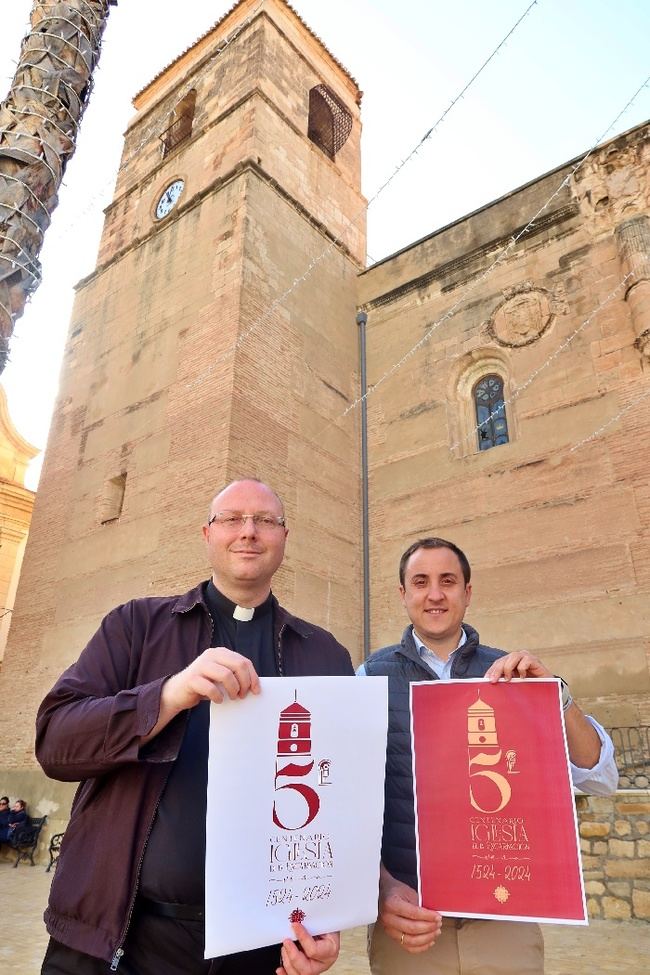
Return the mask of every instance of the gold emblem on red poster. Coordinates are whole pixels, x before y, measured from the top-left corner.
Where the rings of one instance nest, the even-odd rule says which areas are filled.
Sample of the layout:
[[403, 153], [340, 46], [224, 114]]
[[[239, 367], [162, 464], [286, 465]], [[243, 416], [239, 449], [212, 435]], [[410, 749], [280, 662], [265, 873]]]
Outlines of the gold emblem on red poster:
[[482, 701], [479, 690], [477, 700], [468, 708], [467, 719], [468, 751], [469, 755], [470, 799], [471, 805], [479, 812], [495, 814], [502, 811], [509, 803], [512, 793], [511, 785], [503, 773], [512, 774], [517, 753], [512, 749], [508, 750], [505, 757], [498, 740], [494, 708]]
[[[586, 913], [580, 868], [577, 830], [557, 681], [514, 681], [491, 684], [480, 679], [411, 684], [412, 721], [418, 839], [418, 868], [422, 904], [453, 916], [564, 919], [569, 923], [584, 923]], [[439, 842], [442, 822], [445, 842]]]

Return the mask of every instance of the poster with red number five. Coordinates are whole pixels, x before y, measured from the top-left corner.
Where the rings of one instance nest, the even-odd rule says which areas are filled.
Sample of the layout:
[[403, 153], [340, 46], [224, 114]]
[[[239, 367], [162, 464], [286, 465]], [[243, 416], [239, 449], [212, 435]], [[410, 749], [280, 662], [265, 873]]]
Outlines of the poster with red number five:
[[433, 681], [411, 685], [411, 722], [420, 895], [421, 904], [450, 916], [580, 924], [587, 923], [575, 808], [558, 681], [552, 678], [491, 683], [484, 680]]
[[301, 921], [312, 936], [368, 923], [376, 920], [383, 809], [387, 722], [387, 681], [383, 678], [363, 680], [346, 677], [260, 678], [261, 694], [211, 706], [206, 836], [205, 958], [210, 958], [270, 945], [294, 937], [290, 922]]

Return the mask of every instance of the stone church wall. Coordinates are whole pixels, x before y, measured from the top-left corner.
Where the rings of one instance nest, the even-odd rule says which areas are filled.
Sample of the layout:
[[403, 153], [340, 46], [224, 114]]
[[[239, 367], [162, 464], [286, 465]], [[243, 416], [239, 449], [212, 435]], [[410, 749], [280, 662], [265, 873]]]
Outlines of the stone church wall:
[[[368, 312], [368, 382], [380, 385], [369, 397], [372, 647], [395, 641], [405, 622], [396, 591], [399, 555], [415, 538], [434, 534], [450, 538], [466, 550], [474, 569], [474, 598], [467, 617], [488, 644], [533, 652], [569, 681], [577, 696], [609, 726], [650, 722], [650, 575], [650, 513], [648, 489], [648, 401], [636, 402], [650, 387], [647, 345], [650, 127], [642, 126], [603, 146], [572, 176], [572, 164], [544, 176], [371, 268], [360, 277], [360, 303]], [[491, 373], [503, 380], [510, 442], [480, 451], [472, 393], [478, 380]], [[514, 246], [507, 247], [555, 192], [552, 200]], [[393, 364], [419, 343], [417, 350], [384, 381]]]

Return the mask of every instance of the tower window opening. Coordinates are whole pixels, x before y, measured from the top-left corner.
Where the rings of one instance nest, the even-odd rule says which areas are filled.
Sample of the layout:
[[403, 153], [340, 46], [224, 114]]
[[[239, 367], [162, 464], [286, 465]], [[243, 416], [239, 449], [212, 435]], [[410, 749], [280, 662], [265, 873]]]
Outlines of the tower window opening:
[[504, 398], [504, 386], [502, 378], [495, 374], [482, 377], [475, 386], [473, 392], [478, 428], [478, 446], [481, 451], [509, 442], [507, 419]]
[[350, 113], [328, 86], [321, 84], [312, 88], [309, 93], [309, 104], [308, 137], [312, 141], [333, 160], [348, 138], [352, 129], [352, 117]]
[[121, 514], [123, 506], [127, 476], [125, 472], [115, 477], [111, 478], [106, 482], [101, 502], [100, 517], [99, 519], [101, 524], [107, 524], [118, 520]]
[[171, 123], [168, 127], [159, 137], [162, 144], [162, 154], [163, 158], [176, 147], [190, 137], [192, 130], [196, 100], [196, 90], [192, 89], [178, 104], [174, 110]]

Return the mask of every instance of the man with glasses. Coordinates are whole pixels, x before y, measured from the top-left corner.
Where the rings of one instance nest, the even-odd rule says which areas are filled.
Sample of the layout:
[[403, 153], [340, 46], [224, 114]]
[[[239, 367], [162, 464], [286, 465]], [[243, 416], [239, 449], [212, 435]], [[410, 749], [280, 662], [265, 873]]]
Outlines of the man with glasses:
[[37, 756], [48, 776], [80, 782], [62, 849], [45, 918], [51, 937], [42, 970], [43, 975], [97, 975], [115, 970], [122, 975], [318, 975], [335, 963], [339, 948], [338, 933], [311, 938], [300, 924], [293, 927], [301, 948], [290, 942], [207, 961], [203, 960], [205, 831], [209, 704], [260, 693], [259, 676], [353, 675], [349, 653], [326, 631], [289, 614], [271, 593], [271, 580], [282, 562], [287, 534], [282, 502], [270, 487], [252, 478], [231, 483], [214, 497], [203, 531], [212, 577], [181, 596], [137, 599], [110, 612], [77, 661], [62, 676], [42, 703], [37, 720]]

